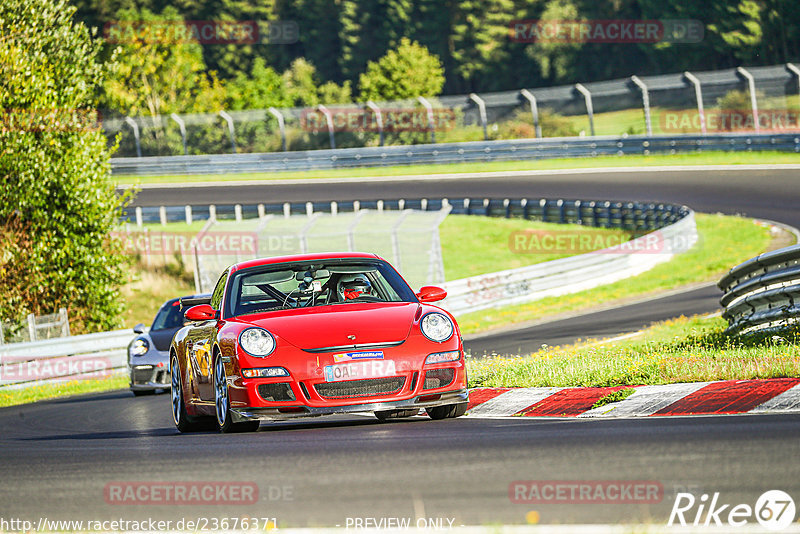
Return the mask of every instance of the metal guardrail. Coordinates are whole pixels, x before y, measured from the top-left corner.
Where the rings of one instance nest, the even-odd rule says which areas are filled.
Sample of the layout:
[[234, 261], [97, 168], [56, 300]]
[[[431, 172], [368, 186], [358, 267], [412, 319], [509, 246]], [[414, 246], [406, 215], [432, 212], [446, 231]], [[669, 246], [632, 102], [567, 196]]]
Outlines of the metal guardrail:
[[[686, 207], [667, 204], [553, 199], [428, 199], [381, 201], [382, 209], [399, 209], [408, 208], [438, 210], [449, 205], [451, 213], [525, 219], [602, 228], [619, 228], [634, 231], [657, 230], [660, 244], [654, 254], [651, 233], [629, 242], [632, 251], [604, 250], [522, 268], [444, 283], [449, 295], [442, 304], [455, 313], [460, 313], [533, 300], [552, 294], [562, 294], [594, 287], [643, 272], [693, 244], [697, 237], [693, 212]], [[40, 383], [98, 377], [123, 371], [127, 364], [126, 348], [133, 335], [129, 329], [68, 337], [35, 342], [0, 345], [0, 388], [23, 387]], [[301, 209], [308, 210], [308, 206], [275, 204], [265, 206], [285, 213]], [[341, 205], [340, 210], [355, 210], [370, 207], [370, 202]], [[650, 248], [639, 247], [636, 242], [650, 238]]]
[[0, 388], [29, 386], [42, 383], [102, 377], [121, 372], [127, 365], [127, 347], [134, 335], [130, 329], [58, 338], [42, 341], [8, 344], [0, 346]]
[[402, 146], [368, 147], [348, 149], [333, 149], [289, 152], [186, 156], [111, 158], [112, 172], [116, 175], [192, 175], [257, 172], [305, 171], [347, 168], [499, 161], [614, 155], [692, 152], [707, 151], [758, 151], [762, 150], [800, 152], [800, 134], [755, 135], [751, 134], [711, 134], [707, 135], [645, 136], [610, 136], [508, 140]]
[[746, 261], [730, 270], [717, 284], [724, 294], [719, 301], [724, 309], [722, 316], [729, 322], [728, 333], [746, 333], [761, 330], [784, 327], [797, 322], [800, 317], [800, 244], [765, 253]]

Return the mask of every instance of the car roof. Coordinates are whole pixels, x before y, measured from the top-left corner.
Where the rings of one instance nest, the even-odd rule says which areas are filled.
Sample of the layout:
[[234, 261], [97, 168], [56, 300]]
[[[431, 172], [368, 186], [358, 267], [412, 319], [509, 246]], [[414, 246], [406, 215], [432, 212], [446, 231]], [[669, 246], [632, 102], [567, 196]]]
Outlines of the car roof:
[[313, 261], [319, 260], [342, 259], [383, 259], [375, 254], [370, 253], [352, 252], [341, 252], [339, 253], [319, 253], [279, 256], [266, 258], [262, 258], [244, 261], [233, 265], [230, 272], [234, 272], [238, 270], [252, 267], [290, 262]]

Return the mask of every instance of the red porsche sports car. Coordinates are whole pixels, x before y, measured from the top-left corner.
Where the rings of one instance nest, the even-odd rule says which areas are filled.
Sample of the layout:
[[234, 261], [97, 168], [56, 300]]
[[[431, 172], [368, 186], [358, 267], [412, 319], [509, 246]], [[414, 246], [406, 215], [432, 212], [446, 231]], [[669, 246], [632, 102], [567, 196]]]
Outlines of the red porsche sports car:
[[177, 331], [170, 347], [171, 392], [174, 423], [181, 432], [199, 429], [213, 417], [222, 432], [257, 430], [260, 420], [275, 420], [353, 412], [373, 412], [380, 420], [417, 415], [423, 408], [433, 420], [464, 415], [468, 402], [467, 381], [462, 342], [456, 321], [447, 311], [428, 303], [444, 299], [446, 291], [428, 285], [415, 294], [390, 263], [371, 253], [306, 254], [255, 260], [235, 264], [223, 272], [210, 298], [182, 300], [190, 324]]

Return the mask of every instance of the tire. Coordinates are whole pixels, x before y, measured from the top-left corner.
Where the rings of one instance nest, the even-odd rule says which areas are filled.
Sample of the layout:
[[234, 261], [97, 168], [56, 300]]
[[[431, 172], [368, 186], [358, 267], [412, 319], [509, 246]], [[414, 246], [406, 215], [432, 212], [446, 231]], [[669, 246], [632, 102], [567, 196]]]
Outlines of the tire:
[[378, 411], [374, 413], [376, 417], [379, 421], [384, 422], [388, 419], [395, 419], [406, 418], [415, 416], [419, 413], [419, 409], [409, 409], [407, 410], [394, 410]]
[[439, 420], [447, 418], [456, 418], [464, 415], [467, 409], [468, 403], [461, 403], [457, 404], [440, 406], [425, 409], [429, 417], [434, 420]]
[[155, 394], [155, 390], [131, 390], [134, 395], [134, 396], [138, 397], [143, 396], [148, 396], [153, 395]]
[[171, 363], [171, 385], [170, 392], [172, 404], [172, 413], [173, 421], [177, 429], [182, 433], [193, 432], [208, 429], [208, 424], [206, 420], [188, 415], [186, 410], [179, 364], [176, 356], [173, 355]]
[[213, 377], [215, 396], [215, 408], [217, 424], [221, 433], [253, 432], [259, 428], [260, 423], [258, 420], [233, 423], [230, 408], [230, 402], [228, 394], [228, 388], [223, 359], [219, 356], [215, 359]]

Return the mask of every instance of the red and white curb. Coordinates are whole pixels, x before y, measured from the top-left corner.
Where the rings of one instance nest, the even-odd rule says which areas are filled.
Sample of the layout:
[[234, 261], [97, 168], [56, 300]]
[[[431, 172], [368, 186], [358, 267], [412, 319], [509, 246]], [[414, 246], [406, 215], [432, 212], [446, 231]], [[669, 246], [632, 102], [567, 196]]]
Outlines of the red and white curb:
[[[514, 416], [537, 417], [569, 417], [592, 418], [664, 416], [800, 412], [800, 378], [781, 378], [776, 379], [683, 383], [666, 385], [627, 386], [580, 388], [546, 387], [538, 388], [477, 388], [470, 391], [470, 399], [467, 417], [503, 417]], [[596, 408], [591, 408], [599, 399], [616, 391], [631, 387], [635, 388], [635, 392], [625, 399]]]

